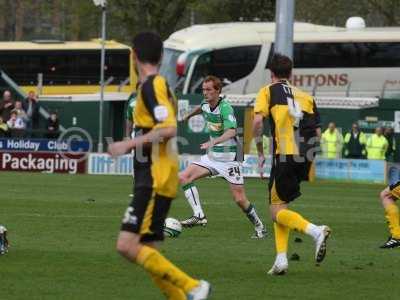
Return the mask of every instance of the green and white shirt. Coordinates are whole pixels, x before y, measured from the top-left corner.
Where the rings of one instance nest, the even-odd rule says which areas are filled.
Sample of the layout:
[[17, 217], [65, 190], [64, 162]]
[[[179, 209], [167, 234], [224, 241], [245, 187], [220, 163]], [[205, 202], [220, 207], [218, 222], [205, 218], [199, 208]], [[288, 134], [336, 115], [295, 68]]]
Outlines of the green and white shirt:
[[[227, 100], [220, 98], [220, 99], [217, 105], [214, 109], [211, 109], [209, 104], [204, 100], [201, 104], [202, 113], [206, 123], [210, 136], [210, 141], [221, 136], [229, 129], [237, 129], [237, 124], [233, 109]], [[209, 150], [208, 154], [211, 159], [219, 161], [232, 161], [236, 160], [237, 148], [237, 141], [236, 136], [222, 143], [216, 144]]]
[[126, 119], [134, 123], [134, 112], [136, 104], [136, 94], [132, 93], [129, 97], [128, 99], [128, 103], [126, 113]]
[[[134, 128], [134, 114], [136, 103], [136, 94], [132, 93], [129, 97], [128, 99], [128, 103], [126, 113], [126, 120], [131, 121]], [[134, 138], [134, 130], [132, 130], [131, 137]]]

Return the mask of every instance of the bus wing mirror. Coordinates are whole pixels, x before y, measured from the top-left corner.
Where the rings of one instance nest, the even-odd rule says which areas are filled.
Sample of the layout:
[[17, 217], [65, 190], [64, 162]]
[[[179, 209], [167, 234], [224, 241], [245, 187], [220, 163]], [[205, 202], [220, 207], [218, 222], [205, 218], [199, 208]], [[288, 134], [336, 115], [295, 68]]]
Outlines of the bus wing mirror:
[[228, 78], [223, 78], [222, 81], [223, 86], [229, 85], [232, 84], [232, 80], [231, 82]]
[[186, 66], [187, 61], [188, 53], [183, 53], [181, 54], [180, 54], [177, 60], [176, 65], [176, 72], [179, 77], [181, 77], [185, 76]]

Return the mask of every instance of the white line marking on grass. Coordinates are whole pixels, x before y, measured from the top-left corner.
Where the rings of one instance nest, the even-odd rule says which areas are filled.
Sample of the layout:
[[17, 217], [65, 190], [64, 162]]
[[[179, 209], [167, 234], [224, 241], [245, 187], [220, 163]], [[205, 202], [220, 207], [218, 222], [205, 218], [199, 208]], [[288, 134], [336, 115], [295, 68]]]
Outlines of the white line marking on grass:
[[52, 215], [43, 214], [33, 213], [22, 213], [12, 214], [6, 213], [8, 214], [3, 214], [9, 216], [29, 217], [51, 218], [117, 218], [122, 216], [123, 215], [115, 216], [116, 215], [110, 216], [104, 216], [98, 215], [100, 216], [94, 215], [56, 215], [58, 214]]

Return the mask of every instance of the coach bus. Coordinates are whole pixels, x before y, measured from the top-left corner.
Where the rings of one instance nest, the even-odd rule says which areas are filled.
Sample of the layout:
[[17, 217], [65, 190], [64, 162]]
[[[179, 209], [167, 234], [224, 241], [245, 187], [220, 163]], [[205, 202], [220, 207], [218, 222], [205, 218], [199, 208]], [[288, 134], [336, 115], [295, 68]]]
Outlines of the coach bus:
[[[83, 94], [100, 92], [100, 76], [101, 44], [100, 40], [82, 41], [73, 41], [67, 42], [42, 40], [44, 41], [20, 42], [0, 42], [0, 68], [26, 92], [35, 90], [39, 85], [43, 95], [66, 94]], [[106, 92], [130, 92], [135, 89], [137, 78], [135, 74], [130, 47], [114, 41], [107, 41], [105, 47], [106, 51], [105, 62], [105, 80], [111, 79], [106, 88]]]
[[[294, 69], [292, 79], [293, 84], [315, 95], [324, 96], [384, 96], [388, 97], [400, 95], [400, 27], [386, 28], [370, 28], [363, 26], [336, 27], [316, 25], [308, 23], [294, 23], [294, 43], [293, 47]], [[273, 52], [275, 33], [275, 24], [258, 22], [250, 23], [243, 22], [239, 23], [229, 23], [197, 25], [175, 32], [164, 43], [165, 49], [161, 72], [168, 78], [170, 85], [183, 94], [201, 92], [201, 82], [205, 75], [213, 74], [221, 78], [224, 84], [223, 92], [227, 94], [247, 94], [256, 93], [259, 88], [270, 81], [270, 75], [267, 68], [268, 60]]]

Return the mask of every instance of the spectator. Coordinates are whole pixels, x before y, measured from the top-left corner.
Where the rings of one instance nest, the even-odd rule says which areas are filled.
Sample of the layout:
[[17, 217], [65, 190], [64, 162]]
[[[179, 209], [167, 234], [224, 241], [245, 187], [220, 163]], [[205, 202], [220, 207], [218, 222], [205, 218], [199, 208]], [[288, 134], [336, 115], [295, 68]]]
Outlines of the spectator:
[[384, 135], [388, 142], [388, 146], [385, 157], [387, 161], [391, 161], [391, 162], [395, 161], [395, 157], [396, 145], [393, 128], [389, 127], [386, 127], [384, 131]]
[[18, 112], [17, 113], [17, 117], [21, 118], [24, 122], [24, 127], [25, 129], [28, 121], [28, 117], [25, 110], [24, 109], [20, 100], [16, 100], [14, 104], [14, 111]]
[[7, 122], [10, 118], [11, 112], [14, 108], [14, 104], [11, 96], [11, 92], [9, 90], [5, 90], [3, 94], [3, 99], [0, 105], [0, 116], [2, 117], [4, 122]]
[[334, 122], [330, 122], [328, 126], [328, 130], [327, 128], [322, 135], [321, 139], [321, 143], [322, 153], [324, 158], [333, 159], [340, 158], [341, 156], [342, 149], [343, 143], [343, 138], [341, 133], [336, 129], [336, 125]]
[[52, 112], [50, 115], [50, 116], [47, 121], [47, 123], [46, 130], [47, 128], [46, 138], [51, 139], [57, 139], [59, 135], [59, 123], [58, 116], [56, 112]]
[[7, 137], [9, 133], [8, 130], [7, 122], [6, 124], [1, 116], [0, 117], [0, 137]]
[[17, 110], [13, 110], [11, 113], [9, 120], [7, 121], [7, 125], [10, 131], [11, 137], [18, 137], [20, 138], [24, 136], [25, 130], [25, 123], [21, 117], [18, 117], [18, 113]]
[[362, 159], [366, 157], [366, 149], [365, 149], [367, 141], [364, 133], [360, 131], [357, 123], [353, 123], [352, 126], [351, 132], [349, 132], [345, 135], [344, 142], [344, 155], [346, 158], [357, 159]]
[[385, 158], [385, 154], [388, 147], [388, 142], [384, 136], [382, 127], [377, 127], [374, 134], [368, 139], [367, 146], [367, 158], [369, 159], [380, 160], [384, 160]]
[[39, 116], [40, 116], [39, 112], [40, 106], [38, 102], [38, 100], [34, 91], [29, 91], [28, 96], [25, 100], [23, 104], [24, 109], [26, 112], [28, 118], [27, 127], [30, 136], [33, 137], [35, 136], [35, 132], [39, 129]]

